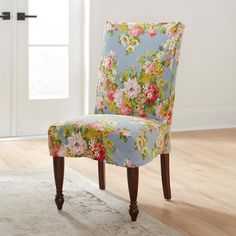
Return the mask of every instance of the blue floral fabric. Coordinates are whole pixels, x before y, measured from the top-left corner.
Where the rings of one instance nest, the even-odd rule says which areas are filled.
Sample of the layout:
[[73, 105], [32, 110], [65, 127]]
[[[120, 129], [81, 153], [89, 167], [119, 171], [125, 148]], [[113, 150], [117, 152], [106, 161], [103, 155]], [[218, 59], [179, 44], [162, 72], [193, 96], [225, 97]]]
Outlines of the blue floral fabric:
[[132, 116], [103, 114], [97, 115], [81, 116], [73, 120], [51, 126], [49, 132], [49, 143], [52, 151], [51, 155], [56, 156], [87, 157], [112, 164], [131, 167], [140, 166], [150, 161], [164, 149], [165, 145], [165, 136], [168, 134], [166, 126], [152, 119], [146, 119]]
[[175, 95], [174, 90], [177, 66], [179, 59], [179, 53], [184, 26], [180, 22], [152, 24], [130, 23], [117, 23], [107, 22], [104, 39], [104, 48], [100, 66], [97, 90], [97, 100], [94, 115], [82, 116], [76, 119], [53, 125], [49, 129], [49, 144], [50, 154], [55, 157], [59, 156], [76, 157], [87, 157], [112, 164], [123, 166], [134, 167], [143, 165], [150, 161], [159, 154], [170, 152], [170, 129]]

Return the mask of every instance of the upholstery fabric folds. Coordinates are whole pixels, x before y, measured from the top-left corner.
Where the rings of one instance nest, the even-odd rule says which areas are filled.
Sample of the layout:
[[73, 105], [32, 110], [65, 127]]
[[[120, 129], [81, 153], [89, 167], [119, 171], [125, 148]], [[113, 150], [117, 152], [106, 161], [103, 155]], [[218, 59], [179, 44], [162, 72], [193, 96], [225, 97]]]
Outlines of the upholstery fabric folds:
[[179, 54], [184, 25], [179, 22], [150, 24], [142, 23], [117, 23], [107, 22], [105, 31], [103, 52], [101, 60], [97, 88], [97, 99], [95, 110], [95, 114], [86, 116], [80, 116], [73, 120], [69, 120], [58, 124], [52, 125], [49, 129], [49, 144], [50, 154], [55, 157], [59, 156], [76, 157], [86, 157], [121, 166], [135, 167], [143, 165], [147, 163], [160, 154], [170, 153], [170, 133], [175, 93], [174, 89], [175, 85], [176, 72], [179, 59]]

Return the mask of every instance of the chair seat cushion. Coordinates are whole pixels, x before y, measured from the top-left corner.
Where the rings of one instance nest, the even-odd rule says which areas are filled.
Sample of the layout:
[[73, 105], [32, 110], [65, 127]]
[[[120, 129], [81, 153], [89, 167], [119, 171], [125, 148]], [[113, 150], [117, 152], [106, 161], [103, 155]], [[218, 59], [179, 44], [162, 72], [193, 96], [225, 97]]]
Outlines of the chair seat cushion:
[[169, 153], [168, 147], [169, 141], [169, 134], [167, 125], [161, 123], [155, 120], [131, 116], [104, 114], [93, 114], [95, 115], [80, 116], [75, 119], [52, 125], [48, 130], [50, 155], [56, 157], [87, 157], [93, 159], [120, 166], [135, 167], [143, 165], [149, 162], [159, 154], [165, 153]]

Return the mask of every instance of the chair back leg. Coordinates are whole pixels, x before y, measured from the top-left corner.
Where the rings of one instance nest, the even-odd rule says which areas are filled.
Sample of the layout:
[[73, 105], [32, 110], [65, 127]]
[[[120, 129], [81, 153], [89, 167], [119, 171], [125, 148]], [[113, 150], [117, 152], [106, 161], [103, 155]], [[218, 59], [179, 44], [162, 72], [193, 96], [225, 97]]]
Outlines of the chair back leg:
[[139, 168], [137, 167], [135, 168], [127, 168], [127, 176], [128, 184], [130, 199], [129, 213], [132, 221], [136, 221], [139, 211], [137, 203], [138, 186], [139, 172]]
[[161, 154], [160, 156], [161, 164], [161, 168], [162, 184], [163, 188], [164, 198], [168, 200], [171, 199], [171, 195], [170, 180], [169, 163], [169, 154]]
[[56, 203], [58, 211], [59, 210], [61, 210], [64, 202], [64, 198], [62, 188], [63, 190], [64, 172], [64, 157], [53, 157], [54, 176], [56, 187], [55, 203]]
[[99, 183], [99, 187], [101, 190], [105, 190], [105, 166], [104, 162], [98, 161], [98, 173]]

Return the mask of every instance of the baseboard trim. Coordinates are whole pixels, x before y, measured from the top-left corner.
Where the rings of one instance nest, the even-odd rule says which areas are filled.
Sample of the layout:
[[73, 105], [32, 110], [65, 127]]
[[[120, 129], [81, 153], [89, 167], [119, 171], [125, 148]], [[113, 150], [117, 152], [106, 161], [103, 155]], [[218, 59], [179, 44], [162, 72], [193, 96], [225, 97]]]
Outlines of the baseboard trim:
[[178, 128], [172, 128], [171, 131], [174, 132], [181, 132], [196, 131], [201, 131], [212, 130], [225, 129], [229, 129], [236, 128], [236, 125], [232, 126], [231, 125], [229, 126], [205, 126], [199, 127], [201, 126], [196, 127], [192, 127], [180, 128], [176, 127]]
[[172, 131], [176, 132], [181, 131], [186, 131], [203, 130], [212, 129], [235, 128], [236, 126], [236, 107], [220, 108], [222, 107], [211, 107], [209, 108], [197, 109], [193, 108], [189, 109], [176, 109], [174, 112]]
[[27, 136], [20, 136], [8, 137], [4, 137], [0, 138], [0, 142], [11, 141], [23, 140], [27, 140], [42, 139], [47, 139], [47, 135], [31, 135]]

